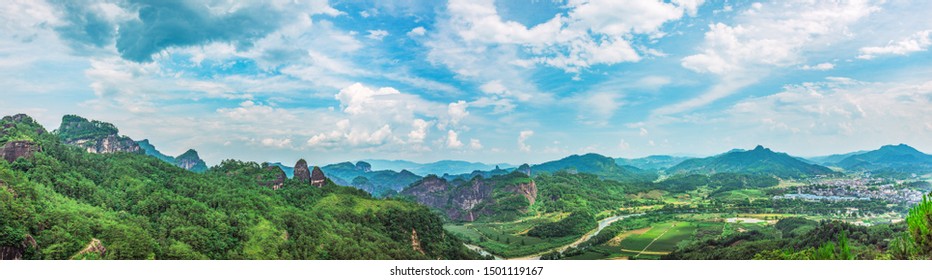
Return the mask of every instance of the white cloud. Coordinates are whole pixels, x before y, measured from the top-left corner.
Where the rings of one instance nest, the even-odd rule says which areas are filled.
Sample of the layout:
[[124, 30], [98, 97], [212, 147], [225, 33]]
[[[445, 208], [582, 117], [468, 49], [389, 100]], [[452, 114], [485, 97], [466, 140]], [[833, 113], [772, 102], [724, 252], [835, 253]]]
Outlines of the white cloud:
[[623, 139], [622, 138], [619, 142], [618, 147], [619, 149], [624, 151], [630, 149], [630, 144]]
[[805, 60], [802, 52], [827, 47], [834, 42], [848, 38], [848, 27], [880, 9], [872, 1], [831, 2], [811, 1], [780, 1], [766, 4], [756, 3], [749, 9], [742, 12], [736, 19], [734, 24], [716, 23], [710, 24], [699, 53], [685, 57], [680, 61], [683, 67], [699, 73], [711, 73], [720, 77], [722, 81], [707, 92], [693, 99], [658, 109], [654, 114], [671, 114], [691, 110], [730, 95], [735, 91], [756, 81], [767, 74], [770, 69], [797, 65]]
[[834, 69], [835, 65], [831, 63], [819, 63], [821, 64], [813, 65], [805, 65], [800, 67], [800, 69], [805, 70], [812, 70], [825, 71], [829, 70]]
[[907, 38], [894, 42], [889, 42], [886, 46], [878, 47], [866, 47], [859, 49], [859, 54], [858, 58], [867, 60], [872, 59], [878, 56], [887, 55], [906, 55], [915, 52], [926, 51], [931, 44], [932, 46], [932, 39], [930, 39], [930, 34], [932, 34], [932, 30], [924, 30], [916, 33]]
[[373, 40], [381, 40], [385, 37], [389, 35], [389, 33], [385, 30], [367, 30], [368, 34], [366, 37]]
[[519, 150], [525, 152], [530, 152], [531, 150], [531, 146], [527, 144], [526, 145], [526, 140], [534, 134], [534, 131], [530, 130], [526, 130], [520, 132], [517, 142], [518, 144]]
[[470, 143], [469, 145], [470, 149], [475, 150], [481, 150], [483, 147], [479, 139], [470, 139]]
[[261, 144], [265, 146], [279, 148], [283, 148], [290, 147], [293, 140], [289, 139], [279, 139], [269, 138], [265, 138], [261, 140]]
[[426, 30], [423, 26], [419, 26], [414, 28], [406, 34], [410, 37], [416, 37], [423, 36], [426, 34]]
[[639, 135], [643, 137], [643, 136], [647, 136], [648, 134], [648, 130], [645, 128], [641, 127], [639, 130]]
[[450, 118], [450, 122], [454, 125], [458, 124], [460, 121], [469, 115], [467, 109], [470, 104], [462, 100], [456, 102], [448, 104], [448, 114]]
[[577, 104], [578, 120], [591, 125], [602, 126], [607, 125], [617, 109], [623, 105], [620, 94], [608, 92], [596, 92], [594, 93], [581, 95], [571, 99], [569, 101]]
[[458, 139], [458, 133], [453, 130], [449, 130], [447, 134], [446, 143], [447, 148], [457, 149], [461, 148], [465, 145]]
[[430, 123], [422, 119], [415, 119], [412, 125], [413, 129], [411, 131], [408, 135], [409, 142], [414, 143], [423, 143], [427, 135], [427, 131]]

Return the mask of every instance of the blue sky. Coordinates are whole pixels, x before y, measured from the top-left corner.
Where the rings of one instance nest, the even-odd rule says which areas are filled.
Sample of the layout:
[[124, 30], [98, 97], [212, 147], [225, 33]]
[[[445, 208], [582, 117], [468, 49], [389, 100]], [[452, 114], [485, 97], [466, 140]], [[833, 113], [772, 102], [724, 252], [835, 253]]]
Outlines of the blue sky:
[[932, 153], [932, 57], [927, 50], [932, 43], [932, 4], [927, 1], [713, 1], [691, 0], [649, 1], [297, 1], [86, 1], [12, 1], [0, 13], [0, 113], [28, 113], [50, 128], [57, 127], [63, 114], [76, 114], [113, 123], [133, 139], [148, 139], [166, 154], [178, 154], [193, 147], [212, 165], [225, 158], [291, 162], [303, 157], [316, 164], [368, 158], [404, 159], [424, 162], [445, 159], [514, 163], [546, 161], [577, 153], [595, 152], [615, 157], [639, 157], [653, 154], [708, 155], [759, 144], [796, 155], [811, 156], [878, 148], [885, 144], [905, 143]]

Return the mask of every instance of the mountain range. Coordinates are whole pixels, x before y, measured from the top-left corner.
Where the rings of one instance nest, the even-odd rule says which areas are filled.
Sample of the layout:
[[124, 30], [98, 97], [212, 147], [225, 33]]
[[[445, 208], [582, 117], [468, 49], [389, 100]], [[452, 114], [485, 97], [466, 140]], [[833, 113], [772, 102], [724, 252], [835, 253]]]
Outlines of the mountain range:
[[808, 163], [784, 153], [778, 153], [759, 145], [752, 150], [746, 151], [732, 151], [712, 157], [691, 159], [686, 160], [666, 170], [668, 174], [686, 173], [693, 174], [738, 173], [761, 175], [771, 175], [783, 178], [805, 178], [823, 175], [832, 175], [837, 173], [826, 167]]

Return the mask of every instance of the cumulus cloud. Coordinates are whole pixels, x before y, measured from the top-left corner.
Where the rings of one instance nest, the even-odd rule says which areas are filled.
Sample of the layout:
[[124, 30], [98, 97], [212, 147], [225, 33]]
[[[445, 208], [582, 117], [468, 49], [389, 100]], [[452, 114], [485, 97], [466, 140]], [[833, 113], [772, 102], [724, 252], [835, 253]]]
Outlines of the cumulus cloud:
[[453, 130], [449, 130], [447, 134], [446, 143], [447, 148], [457, 149], [461, 148], [465, 145], [458, 139], [458, 133]]
[[470, 143], [469, 145], [470, 149], [475, 150], [481, 150], [483, 147], [479, 139], [470, 139]]
[[813, 65], [805, 65], [800, 67], [800, 69], [805, 70], [812, 70], [825, 71], [829, 70], [834, 69], [835, 65], [831, 63], [819, 63], [821, 64]]
[[381, 40], [385, 37], [389, 35], [388, 31], [384, 30], [367, 30], [368, 34], [366, 37], [373, 40]]
[[769, 69], [796, 65], [805, 60], [801, 53], [814, 47], [829, 45], [833, 42], [844, 39], [849, 26], [879, 10], [878, 6], [871, 1], [829, 2], [797, 1], [781, 1], [767, 4], [755, 3], [737, 17], [735, 24], [716, 23], [710, 24], [699, 53], [685, 57], [681, 61], [682, 67], [700, 73], [712, 73], [722, 78], [718, 84], [700, 96], [683, 102], [658, 109], [653, 113], [662, 115], [683, 112], [705, 105], [732, 94], [737, 90], [755, 82], [768, 73]]
[[414, 28], [406, 34], [408, 35], [406, 36], [413, 37], [417, 37], [422, 36], [426, 34], [426, 30], [424, 27], [420, 26]]
[[448, 114], [450, 118], [450, 122], [455, 125], [459, 123], [463, 119], [469, 115], [467, 109], [470, 104], [462, 100], [456, 102], [448, 104]]
[[531, 150], [531, 146], [527, 144], [526, 145], [526, 140], [532, 136], [534, 135], [534, 131], [530, 130], [526, 130], [520, 132], [517, 142], [518, 144], [519, 150], [525, 152], [530, 152]]
[[858, 58], [867, 60], [872, 59], [878, 56], [887, 55], [906, 55], [915, 52], [926, 51], [931, 44], [932, 46], [932, 39], [930, 39], [930, 34], [932, 34], [932, 30], [923, 30], [899, 41], [893, 42], [889, 42], [886, 46], [878, 47], [866, 47], [859, 49], [859, 54]]

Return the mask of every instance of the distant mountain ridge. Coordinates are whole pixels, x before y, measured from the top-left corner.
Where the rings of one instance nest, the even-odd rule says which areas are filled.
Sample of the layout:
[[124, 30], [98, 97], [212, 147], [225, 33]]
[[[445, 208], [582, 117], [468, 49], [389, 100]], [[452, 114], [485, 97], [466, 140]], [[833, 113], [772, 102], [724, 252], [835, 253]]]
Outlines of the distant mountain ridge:
[[626, 165], [622, 166], [617, 164], [615, 159], [598, 154], [592, 153], [581, 155], [573, 155], [557, 160], [530, 166], [534, 172], [546, 172], [551, 173], [559, 171], [567, 171], [573, 173], [587, 173], [596, 175], [602, 178], [623, 181], [629, 181], [633, 180], [644, 181], [652, 181], [657, 177], [656, 173], [650, 171], [646, 171], [633, 166]]
[[366, 159], [361, 161], [371, 164], [372, 170], [407, 170], [412, 173], [422, 176], [426, 176], [430, 174], [438, 175], [447, 174], [461, 174], [470, 173], [477, 170], [481, 171], [492, 170], [497, 167], [504, 169], [515, 167], [514, 165], [504, 163], [494, 164], [488, 164], [480, 162], [472, 162], [456, 160], [444, 160], [427, 163], [420, 163], [403, 160]]
[[700, 174], [729, 173], [738, 173], [762, 175], [771, 175], [783, 178], [804, 178], [822, 175], [831, 175], [836, 173], [826, 167], [804, 162], [785, 153], [778, 153], [759, 145], [755, 149], [747, 151], [735, 150], [716, 156], [686, 160], [668, 169], [666, 173], [673, 174], [679, 173]]
[[157, 150], [154, 145], [151, 144], [148, 139], [144, 139], [136, 142], [141, 149], [143, 150], [145, 154], [159, 159], [166, 162], [194, 172], [206, 172], [208, 168], [205, 162], [201, 159], [196, 151], [192, 149], [187, 150], [186, 152], [176, 157], [166, 155]]
[[647, 157], [627, 159], [628, 158], [616, 158], [615, 160], [618, 165], [627, 165], [636, 167], [645, 170], [662, 170], [674, 166], [692, 157], [683, 157], [663, 155], [653, 155]]
[[885, 145], [876, 150], [866, 152], [849, 156], [842, 160], [838, 161], [836, 165], [850, 171], [875, 171], [894, 173], [928, 173], [932, 172], [932, 156], [921, 152], [912, 147], [905, 144], [897, 145]]

